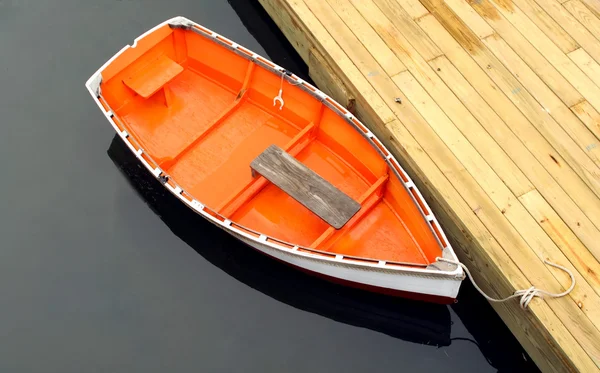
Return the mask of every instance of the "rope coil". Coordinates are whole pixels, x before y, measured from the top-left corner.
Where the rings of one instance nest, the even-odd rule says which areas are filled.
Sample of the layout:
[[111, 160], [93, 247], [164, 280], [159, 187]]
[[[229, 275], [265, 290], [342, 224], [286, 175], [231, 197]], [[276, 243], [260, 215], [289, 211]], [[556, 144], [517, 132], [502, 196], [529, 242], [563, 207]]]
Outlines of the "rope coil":
[[437, 260], [461, 266], [468, 276], [475, 289], [485, 298], [489, 301], [498, 303], [505, 302], [511, 299], [520, 297], [520, 307], [525, 311], [533, 298], [538, 297], [543, 298], [545, 295], [553, 298], [559, 298], [567, 295], [574, 289], [576, 282], [574, 275], [570, 270], [560, 265], [551, 262], [544, 259], [544, 263], [548, 265], [562, 270], [570, 276], [571, 284], [568, 289], [561, 293], [552, 293], [532, 286], [527, 289], [518, 290], [508, 297], [499, 299], [493, 298], [486, 294], [475, 282], [468, 268], [462, 263], [454, 260], [438, 257], [435, 259]]

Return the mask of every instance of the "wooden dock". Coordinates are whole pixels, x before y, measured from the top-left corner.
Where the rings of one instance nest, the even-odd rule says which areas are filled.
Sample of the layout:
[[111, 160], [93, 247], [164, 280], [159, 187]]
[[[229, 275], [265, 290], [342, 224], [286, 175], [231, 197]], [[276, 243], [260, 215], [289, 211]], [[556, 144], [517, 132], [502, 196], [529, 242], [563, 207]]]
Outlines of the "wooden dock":
[[526, 312], [519, 308], [518, 300], [493, 306], [543, 372], [600, 372], [600, 0], [259, 0], [306, 62], [317, 85], [341, 103], [347, 104], [380, 137], [409, 171], [439, 217], [462, 259], [485, 291], [499, 298], [533, 285], [554, 292], [561, 292], [571, 284], [567, 274], [544, 264], [545, 259], [569, 268], [576, 275], [577, 285], [571, 295], [558, 299], [534, 299]]

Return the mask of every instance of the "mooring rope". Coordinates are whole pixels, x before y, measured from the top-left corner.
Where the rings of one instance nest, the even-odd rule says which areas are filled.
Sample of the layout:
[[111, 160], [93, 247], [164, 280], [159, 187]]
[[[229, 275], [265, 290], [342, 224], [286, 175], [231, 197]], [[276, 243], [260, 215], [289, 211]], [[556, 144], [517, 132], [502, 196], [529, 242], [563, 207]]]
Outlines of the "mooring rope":
[[527, 289], [519, 290], [515, 291], [513, 295], [500, 299], [493, 298], [486, 294], [475, 282], [468, 268], [462, 263], [449, 259], [437, 257], [436, 260], [459, 265], [464, 269], [476, 290], [486, 299], [491, 302], [497, 302], [499, 303], [507, 301], [511, 299], [521, 297], [520, 302], [520, 307], [525, 310], [534, 297], [538, 297], [543, 298], [544, 295], [554, 298], [562, 297], [567, 295], [574, 289], [576, 282], [574, 275], [570, 270], [560, 265], [544, 260], [544, 263], [553, 267], [560, 269], [569, 274], [571, 281], [570, 287], [565, 291], [561, 293], [552, 293], [532, 286]]

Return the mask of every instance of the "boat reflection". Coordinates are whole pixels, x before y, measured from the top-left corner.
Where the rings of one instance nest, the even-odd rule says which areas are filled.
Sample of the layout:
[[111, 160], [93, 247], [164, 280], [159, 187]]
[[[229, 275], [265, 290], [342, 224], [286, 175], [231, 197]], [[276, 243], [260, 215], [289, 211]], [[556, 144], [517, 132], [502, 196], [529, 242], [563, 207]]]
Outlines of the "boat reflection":
[[412, 301], [400, 298], [395, 298], [344, 287], [303, 273], [265, 256], [211, 224], [179, 201], [156, 180], [149, 173], [130, 151], [119, 137], [115, 135], [107, 154], [127, 178], [130, 183], [143, 199], [174, 233], [202, 256], [214, 265], [248, 286], [277, 300], [302, 310], [315, 313], [336, 321], [377, 331], [406, 341], [437, 346], [450, 346], [451, 319], [450, 312], [447, 306]]

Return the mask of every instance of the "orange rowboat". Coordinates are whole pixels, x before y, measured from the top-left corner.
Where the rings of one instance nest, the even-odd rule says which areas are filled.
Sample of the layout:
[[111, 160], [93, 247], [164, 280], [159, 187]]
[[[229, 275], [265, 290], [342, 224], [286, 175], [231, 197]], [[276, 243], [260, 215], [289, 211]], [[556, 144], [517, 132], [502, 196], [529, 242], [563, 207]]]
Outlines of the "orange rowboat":
[[431, 210], [410, 178], [379, 140], [347, 110], [316, 88], [286, 70], [227, 39], [182, 17], [176, 17], [161, 24], [141, 36], [114, 56], [89, 79], [86, 86], [108, 120], [140, 162], [180, 200], [203, 217], [261, 252], [306, 271], [353, 286], [430, 301], [448, 303], [456, 298], [464, 274], [460, 266], [435, 259], [439, 257], [457, 261], [455, 254]]

